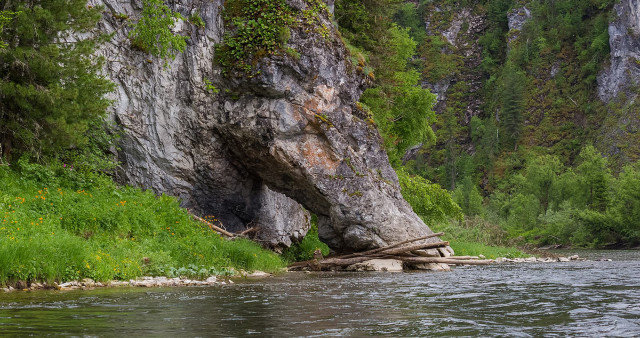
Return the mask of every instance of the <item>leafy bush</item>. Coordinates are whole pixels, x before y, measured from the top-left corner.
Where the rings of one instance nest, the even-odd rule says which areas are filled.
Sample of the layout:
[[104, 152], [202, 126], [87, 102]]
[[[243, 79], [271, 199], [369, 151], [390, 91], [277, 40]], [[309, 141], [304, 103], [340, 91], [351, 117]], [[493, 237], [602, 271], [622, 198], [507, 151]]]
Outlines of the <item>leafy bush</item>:
[[415, 212], [428, 224], [434, 224], [447, 221], [451, 218], [462, 220], [463, 215], [459, 206], [453, 200], [450, 193], [436, 184], [434, 184], [419, 176], [412, 176], [403, 169], [397, 171], [404, 198], [409, 202]]
[[187, 37], [172, 33], [171, 29], [177, 20], [184, 20], [185, 18], [178, 13], [173, 11], [163, 4], [162, 0], [143, 0], [143, 10], [140, 18], [136, 23], [132, 25], [132, 29], [129, 34], [133, 46], [143, 51], [164, 59], [169, 58], [174, 59], [177, 53], [181, 53], [185, 50]]

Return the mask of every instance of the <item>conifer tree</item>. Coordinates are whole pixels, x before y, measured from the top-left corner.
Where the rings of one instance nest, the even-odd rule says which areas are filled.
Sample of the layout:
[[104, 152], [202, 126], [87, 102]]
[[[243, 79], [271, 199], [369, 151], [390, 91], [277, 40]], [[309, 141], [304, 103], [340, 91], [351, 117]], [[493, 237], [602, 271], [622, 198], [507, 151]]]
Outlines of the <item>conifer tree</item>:
[[501, 111], [500, 116], [503, 127], [506, 133], [508, 145], [516, 147], [522, 131], [523, 115], [522, 113], [524, 105], [523, 100], [524, 82], [525, 80], [523, 74], [519, 73], [514, 65], [506, 65], [503, 75], [503, 85], [501, 97]]
[[0, 156], [7, 158], [26, 153], [40, 161], [56, 157], [65, 150], [81, 148], [88, 143], [87, 133], [91, 125], [99, 126], [109, 102], [104, 96], [114, 85], [98, 73], [102, 66], [100, 58], [96, 58], [94, 54], [99, 43], [105, 40], [105, 36], [94, 31], [101, 14], [101, 9], [87, 5], [87, 0], [40, 0], [22, 1], [0, 0], [0, 7], [5, 11], [16, 13], [11, 21], [5, 24], [0, 36], [0, 41], [6, 42], [6, 47], [0, 50]]

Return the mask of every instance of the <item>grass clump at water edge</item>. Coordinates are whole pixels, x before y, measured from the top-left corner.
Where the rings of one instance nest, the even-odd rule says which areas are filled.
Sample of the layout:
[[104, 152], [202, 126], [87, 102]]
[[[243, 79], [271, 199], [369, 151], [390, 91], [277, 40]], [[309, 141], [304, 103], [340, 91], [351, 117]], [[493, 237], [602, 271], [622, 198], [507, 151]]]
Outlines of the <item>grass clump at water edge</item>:
[[312, 215], [311, 223], [311, 227], [301, 242], [292, 244], [289, 248], [285, 249], [282, 254], [282, 258], [289, 263], [300, 261], [310, 260], [314, 258], [314, 252], [319, 249], [325, 257], [329, 254], [330, 250], [328, 246], [323, 242], [319, 238], [318, 232], [317, 217], [316, 215]]
[[21, 281], [36, 281], [57, 282], [90, 278], [98, 281], [125, 280], [143, 276], [178, 276], [201, 277], [219, 274], [230, 274], [234, 269], [278, 271], [285, 265], [280, 257], [263, 249], [256, 243], [244, 239], [229, 241], [223, 239], [204, 224], [193, 221], [190, 215], [180, 207], [176, 199], [165, 195], [157, 196], [151, 192], [129, 187], [117, 187], [109, 178], [87, 171], [76, 170], [62, 164], [45, 166], [19, 161], [15, 169], [0, 165], [0, 254], [0, 284], [5, 285]]

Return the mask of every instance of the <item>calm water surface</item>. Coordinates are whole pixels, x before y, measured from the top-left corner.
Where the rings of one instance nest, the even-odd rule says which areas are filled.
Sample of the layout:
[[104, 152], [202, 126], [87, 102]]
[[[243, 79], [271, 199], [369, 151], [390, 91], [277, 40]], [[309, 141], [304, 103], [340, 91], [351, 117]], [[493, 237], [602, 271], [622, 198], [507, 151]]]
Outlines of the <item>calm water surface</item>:
[[298, 273], [256, 281], [241, 281], [225, 286], [160, 289], [105, 289], [61, 292], [47, 291], [0, 294], [0, 335], [153, 336], [367, 336], [375, 335], [412, 336], [462, 335], [471, 336], [640, 336], [640, 251], [578, 253], [593, 259], [612, 258], [612, 262], [601, 261], [517, 264], [457, 268], [451, 273]]

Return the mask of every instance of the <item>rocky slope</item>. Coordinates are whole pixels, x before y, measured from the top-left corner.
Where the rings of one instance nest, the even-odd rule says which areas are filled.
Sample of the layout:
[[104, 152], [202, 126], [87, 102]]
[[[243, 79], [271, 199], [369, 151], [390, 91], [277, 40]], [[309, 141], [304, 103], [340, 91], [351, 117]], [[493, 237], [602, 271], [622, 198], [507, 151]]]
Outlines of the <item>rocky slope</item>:
[[[428, 46], [436, 40], [442, 41], [441, 55], [421, 54], [428, 66], [422, 84], [438, 95], [438, 103], [435, 108], [440, 120], [434, 127], [439, 130], [437, 146], [429, 148], [412, 148], [403, 159], [426, 162], [429, 168], [440, 167], [438, 172], [430, 172], [425, 176], [451, 188], [456, 186], [441, 177], [444, 170], [453, 171], [449, 176], [457, 176], [454, 159], [466, 156], [476, 156], [483, 141], [479, 138], [474, 141], [470, 120], [476, 115], [484, 120], [484, 129], [490, 120], [505, 134], [503, 122], [499, 119], [500, 105], [502, 68], [509, 58], [527, 78], [523, 98], [520, 147], [524, 149], [542, 147], [570, 163], [583, 144], [594, 144], [614, 161], [623, 164], [640, 159], [640, 145], [637, 140], [640, 129], [640, 114], [636, 100], [640, 75], [640, 2], [636, 0], [620, 0], [613, 5], [599, 8], [582, 17], [575, 25], [584, 25], [583, 32], [599, 18], [610, 19], [608, 28], [610, 55], [596, 65], [584, 65], [598, 55], [581, 56], [582, 49], [571, 45], [564, 46], [559, 42], [552, 46], [545, 37], [546, 31], [533, 31], [545, 26], [550, 18], [541, 15], [547, 6], [529, 1], [515, 1], [499, 15], [490, 12], [491, 5], [499, 1], [488, 1], [483, 5], [473, 2], [454, 7], [446, 1], [433, 1], [426, 5], [425, 18]], [[507, 47], [497, 55], [492, 55], [481, 42], [491, 36], [491, 15], [496, 26], [497, 19], [504, 20], [506, 31], [499, 37]], [[428, 69], [447, 66], [448, 75], [434, 78]], [[584, 85], [588, 67], [593, 67], [598, 79], [591, 84]], [[482, 68], [492, 62], [503, 63], [491, 73]], [[445, 122], [453, 118], [457, 121], [453, 128]], [[493, 147], [498, 147], [499, 139], [497, 135]], [[484, 189], [487, 181], [485, 176], [481, 184]], [[454, 129], [452, 137], [446, 128]]]
[[[383, 149], [376, 129], [365, 121], [355, 107], [362, 90], [361, 79], [353, 72], [344, 46], [327, 15], [320, 20], [331, 29], [328, 37], [300, 29], [292, 29], [288, 45], [301, 54], [299, 58], [282, 55], [269, 56], [258, 63], [260, 75], [250, 79], [225, 78], [214, 62], [215, 45], [222, 42], [224, 30], [221, 18], [222, 1], [196, 0], [169, 4], [186, 18], [197, 11], [206, 24], [202, 29], [185, 21], [176, 26], [175, 31], [189, 36], [187, 50], [163, 67], [163, 61], [132, 48], [127, 37], [128, 23], [124, 16], [134, 21], [141, 11], [140, 1], [94, 0], [92, 5], [105, 5], [105, 15], [100, 28], [116, 36], [102, 51], [107, 60], [106, 72], [119, 87], [113, 97], [113, 120], [123, 129], [122, 148], [119, 154], [124, 167], [119, 177], [125, 182], [180, 197], [184, 205], [202, 214], [215, 215], [228, 230], [238, 231], [254, 225], [260, 228], [256, 238], [273, 247], [283, 247], [304, 235], [309, 227], [309, 210], [318, 216], [320, 237], [335, 250], [360, 250], [432, 233], [401, 196], [398, 181]], [[306, 1], [288, 1], [297, 12], [307, 7]], [[209, 80], [222, 91], [216, 94], [206, 90], [205, 79]]]

